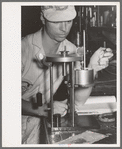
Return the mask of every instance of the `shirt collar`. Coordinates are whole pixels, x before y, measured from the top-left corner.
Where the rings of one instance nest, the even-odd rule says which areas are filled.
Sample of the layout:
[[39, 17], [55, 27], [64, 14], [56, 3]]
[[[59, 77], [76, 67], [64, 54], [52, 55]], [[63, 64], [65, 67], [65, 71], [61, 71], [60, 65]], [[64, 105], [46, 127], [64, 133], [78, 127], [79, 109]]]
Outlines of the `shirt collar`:
[[34, 33], [32, 41], [33, 46], [34, 45], [35, 55], [37, 58], [38, 56], [41, 52], [44, 56], [45, 54], [42, 44], [42, 27], [40, 30], [35, 33]]
[[41, 49], [42, 47], [42, 29], [40, 29], [40, 30], [35, 33], [34, 32], [33, 38], [33, 42], [32, 40], [33, 45], [34, 45]]

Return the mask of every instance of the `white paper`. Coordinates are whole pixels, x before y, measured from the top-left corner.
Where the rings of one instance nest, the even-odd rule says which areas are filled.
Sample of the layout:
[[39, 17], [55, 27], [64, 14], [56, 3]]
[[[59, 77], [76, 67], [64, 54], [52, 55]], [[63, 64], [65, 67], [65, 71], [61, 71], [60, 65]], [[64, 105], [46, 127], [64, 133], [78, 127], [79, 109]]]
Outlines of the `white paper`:
[[91, 96], [93, 97], [89, 97], [86, 103], [82, 106], [77, 107], [76, 111], [78, 114], [79, 115], [93, 115], [107, 113], [115, 112], [117, 108], [117, 105], [115, 96]]
[[108, 102], [113, 103], [114, 102], [115, 104], [116, 100], [115, 96], [90, 96], [86, 102], [85, 105], [87, 104], [91, 104], [104, 103], [110, 103]]

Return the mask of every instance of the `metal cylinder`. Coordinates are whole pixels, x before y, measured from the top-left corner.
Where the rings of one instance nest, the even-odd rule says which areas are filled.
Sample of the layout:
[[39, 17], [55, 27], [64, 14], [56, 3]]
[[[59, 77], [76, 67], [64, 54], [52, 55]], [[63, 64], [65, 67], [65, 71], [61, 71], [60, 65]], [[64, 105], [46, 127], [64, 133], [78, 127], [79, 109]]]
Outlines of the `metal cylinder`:
[[67, 63], [64, 62], [62, 65], [62, 75], [65, 76], [67, 75]]
[[93, 69], [87, 68], [83, 69], [84, 70], [80, 69], [76, 69], [75, 72], [75, 84], [78, 85], [85, 87], [90, 86], [92, 86], [94, 82], [94, 73]]
[[53, 115], [53, 119], [54, 125], [53, 123], [54, 127], [61, 127], [61, 115], [59, 114], [55, 114]]

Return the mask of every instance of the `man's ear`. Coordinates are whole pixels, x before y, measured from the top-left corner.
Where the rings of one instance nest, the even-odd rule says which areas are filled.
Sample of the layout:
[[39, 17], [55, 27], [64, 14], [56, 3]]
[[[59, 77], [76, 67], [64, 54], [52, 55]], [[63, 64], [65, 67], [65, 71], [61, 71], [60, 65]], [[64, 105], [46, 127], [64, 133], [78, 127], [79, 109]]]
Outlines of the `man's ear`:
[[41, 15], [40, 18], [43, 24], [45, 24], [45, 19], [43, 13], [41, 11]]

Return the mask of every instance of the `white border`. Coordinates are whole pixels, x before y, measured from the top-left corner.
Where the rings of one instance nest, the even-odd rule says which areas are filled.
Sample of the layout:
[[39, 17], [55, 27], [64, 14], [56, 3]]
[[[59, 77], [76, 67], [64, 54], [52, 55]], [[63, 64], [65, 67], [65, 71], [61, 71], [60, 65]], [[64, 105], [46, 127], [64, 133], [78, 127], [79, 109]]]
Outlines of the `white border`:
[[[73, 145], [56, 145], [52, 144], [48, 145], [22, 145], [21, 142], [21, 6], [48, 5], [103, 5], [103, 2], [2, 2], [2, 147], [81, 147], [115, 147], [119, 147], [120, 145], [120, 120], [117, 124], [117, 132], [118, 136], [117, 143], [116, 145], [108, 145], [104, 144], [100, 145], [94, 144], [96, 145], [85, 145], [81, 144], [81, 145], [77, 144]], [[117, 91], [118, 113], [117, 118], [119, 121], [120, 111], [120, 88], [120, 54], [120, 25], [119, 27], [120, 21], [120, 3], [118, 2], [104, 2], [104, 5], [117, 5], [117, 38]]]

